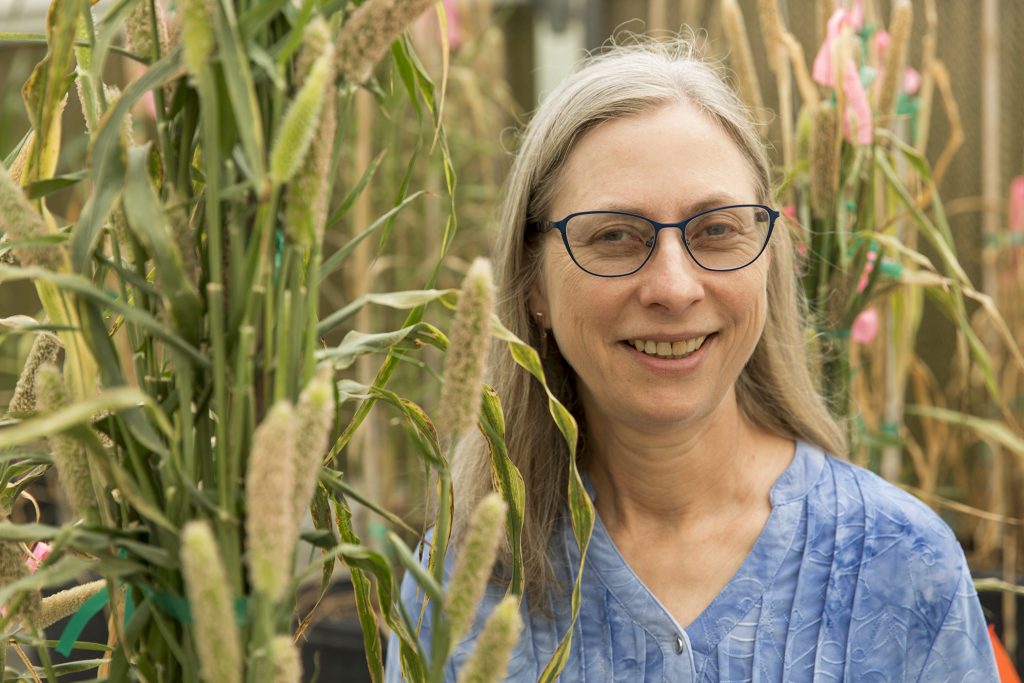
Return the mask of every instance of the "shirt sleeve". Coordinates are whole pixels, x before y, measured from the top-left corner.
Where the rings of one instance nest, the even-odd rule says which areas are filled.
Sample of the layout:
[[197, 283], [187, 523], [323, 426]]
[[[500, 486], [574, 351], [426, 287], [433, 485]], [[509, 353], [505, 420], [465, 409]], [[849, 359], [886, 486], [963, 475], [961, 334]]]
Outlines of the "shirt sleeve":
[[994, 682], [999, 680], [992, 645], [981, 606], [970, 575], [965, 563], [955, 594], [926, 658], [917, 681], [954, 682]]
[[[411, 574], [407, 572], [403, 578], [400, 589], [400, 601], [407, 614], [411, 617], [414, 623], [418, 620], [425, 596], [423, 592]], [[388, 641], [385, 659], [385, 683], [403, 683], [404, 679], [402, 671], [399, 638], [395, 633], [391, 633]], [[432, 606], [428, 605], [419, 634], [419, 643], [428, 651], [431, 638], [430, 627], [432, 611]], [[423, 561], [426, 566], [426, 553], [423, 552]]]

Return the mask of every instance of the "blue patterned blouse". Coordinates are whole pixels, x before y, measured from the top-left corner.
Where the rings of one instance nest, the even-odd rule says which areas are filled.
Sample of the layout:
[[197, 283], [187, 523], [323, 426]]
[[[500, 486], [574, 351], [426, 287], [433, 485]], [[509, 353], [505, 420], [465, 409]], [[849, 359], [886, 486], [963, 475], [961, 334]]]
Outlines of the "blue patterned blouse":
[[[584, 571], [582, 607], [561, 681], [729, 682], [744, 681], [995, 682], [998, 678], [982, 611], [961, 549], [947, 525], [922, 503], [871, 473], [800, 442], [794, 460], [771, 489], [772, 514], [752, 550], [730, 582], [693, 623], [683, 629], [629, 568], [598, 518]], [[553, 606], [554, 620], [529, 615], [523, 605], [524, 632], [511, 658], [507, 681], [534, 682], [549, 660], [569, 622], [569, 600]], [[471, 652], [486, 616], [505, 592], [501, 587], [490, 586], [469, 636], [458, 646], [445, 674], [451, 682]], [[558, 564], [566, 572], [577, 564], [578, 550], [567, 523]], [[402, 584], [402, 599], [410, 614], [418, 614], [421, 599], [410, 576]], [[401, 680], [396, 647], [388, 647], [387, 681]], [[420, 641], [430, 643], [425, 627]]]

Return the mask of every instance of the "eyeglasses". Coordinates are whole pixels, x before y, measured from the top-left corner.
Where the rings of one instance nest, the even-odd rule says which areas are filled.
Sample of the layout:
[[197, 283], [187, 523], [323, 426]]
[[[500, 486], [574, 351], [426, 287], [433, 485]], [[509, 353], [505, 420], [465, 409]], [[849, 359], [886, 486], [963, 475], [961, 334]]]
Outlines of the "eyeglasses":
[[531, 224], [534, 230], [543, 234], [557, 228], [571, 258], [584, 272], [601, 277], [620, 277], [633, 274], [643, 267], [655, 249], [659, 231], [668, 228], [680, 228], [684, 246], [697, 265], [709, 271], [732, 271], [746, 267], [758, 258], [767, 245], [779, 213], [765, 205], [747, 204], [719, 207], [703, 211], [677, 223], [660, 223], [636, 214], [614, 211], [589, 211], [573, 213], [558, 221], [541, 221]]

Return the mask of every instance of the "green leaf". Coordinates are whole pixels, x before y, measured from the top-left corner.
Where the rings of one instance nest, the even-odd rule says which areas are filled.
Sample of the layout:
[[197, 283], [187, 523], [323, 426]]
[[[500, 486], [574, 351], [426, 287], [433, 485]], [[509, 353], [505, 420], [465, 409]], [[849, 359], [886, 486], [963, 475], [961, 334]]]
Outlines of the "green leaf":
[[908, 210], [924, 236], [939, 254], [946, 271], [960, 283], [968, 284], [970, 281], [957, 258], [951, 242], [936, 225], [918, 208], [914, 199], [900, 180], [895, 170], [884, 155], [876, 155], [875, 160], [877, 167], [881, 170], [889, 185], [895, 192], [901, 202]]
[[1024, 458], [1024, 439], [1017, 435], [1003, 422], [996, 420], [983, 418], [956, 411], [934, 406], [920, 405], [911, 405], [906, 408], [907, 414], [917, 415], [968, 428], [982, 438], [993, 442], [1012, 452], [1018, 456]]
[[79, 275], [63, 275], [41, 268], [19, 268], [0, 265], [0, 283], [25, 279], [45, 280], [53, 283], [62, 289], [76, 293], [88, 300], [121, 315], [131, 322], [184, 353], [200, 367], [207, 368], [211, 365], [209, 360], [193, 346], [143, 309], [124, 303], [99, 289], [88, 280]]
[[388, 545], [403, 566], [413, 577], [429, 598], [439, 604], [443, 601], [443, 592], [441, 587], [420, 563], [398, 535], [388, 530], [386, 537]]
[[[406, 424], [411, 430], [411, 435], [418, 451], [431, 466], [444, 469], [447, 465], [438, 442], [437, 434], [433, 424], [426, 412], [419, 405], [384, 388], [374, 385], [366, 388], [369, 397], [383, 400], [400, 411]], [[351, 438], [351, 431], [346, 431], [342, 438]]]
[[318, 351], [316, 355], [317, 361], [329, 360], [336, 369], [347, 369], [362, 355], [388, 352], [396, 348], [415, 348], [424, 344], [439, 345], [439, 338], [444, 336], [435, 326], [423, 322], [391, 332], [369, 334], [351, 330], [337, 347]]
[[52, 5], [46, 16], [47, 52], [44, 58], [38, 63], [22, 88], [23, 99], [35, 133], [23, 172], [22, 182], [32, 182], [43, 179], [54, 171], [59, 153], [62, 101], [73, 80], [66, 77], [71, 70], [74, 40], [77, 17], [85, 8], [83, 0], [73, 0], [60, 6]]
[[292, 23], [292, 28], [283, 40], [279, 41], [276, 53], [276, 62], [282, 66], [286, 65], [298, 49], [302, 46], [304, 37], [304, 30], [308, 23], [313, 12], [316, 0], [302, 0], [298, 15]]
[[407, 197], [373, 222], [370, 226], [354, 237], [340, 249], [329, 257], [321, 266], [320, 277], [321, 282], [340, 265], [343, 260], [367, 237], [389, 221], [414, 200], [423, 195], [424, 191], [418, 191]]
[[[336, 507], [336, 521], [339, 533], [344, 543], [338, 545], [338, 551], [345, 559], [351, 570], [351, 577], [359, 620], [362, 628], [366, 660], [371, 676], [376, 683], [383, 682], [382, 651], [379, 631], [370, 596], [371, 584], [367, 576], [367, 572], [374, 574], [377, 569], [383, 576], [383, 580], [378, 580], [378, 596], [380, 596], [381, 586], [385, 584], [390, 587], [392, 580], [386, 562], [381, 558], [384, 567], [374, 566], [371, 551], [365, 551], [358, 545], [359, 541], [351, 526], [351, 514], [347, 506], [339, 501]], [[379, 603], [387, 610], [391, 600]]]
[[576, 451], [578, 428], [574, 418], [552, 393], [546, 382], [541, 363], [536, 351], [503, 326], [497, 316], [492, 316], [492, 335], [506, 342], [513, 359], [539, 381], [547, 394], [549, 411], [567, 444], [569, 452], [569, 472], [568, 501], [573, 532], [579, 548], [580, 556], [571, 597], [571, 619], [567, 630], [540, 677], [540, 681], [551, 683], [555, 681], [567, 662], [574, 628], [580, 612], [582, 579], [585, 560], [595, 521], [593, 505], [583, 485], [577, 468]]
[[243, 43], [247, 43], [255, 39], [257, 33], [265, 27], [279, 12], [282, 8], [289, 4], [289, 0], [265, 0], [262, 2], [254, 3], [239, 16], [238, 24]]
[[320, 474], [320, 480], [326, 488], [340, 498], [346, 498], [354, 500], [379, 515], [390, 523], [411, 533], [416, 533], [416, 530], [411, 527], [398, 516], [361, 494], [358, 489], [348, 484], [341, 473], [335, 470], [323, 469]]
[[128, 175], [122, 200], [129, 226], [156, 264], [157, 274], [162, 286], [162, 296], [166, 301], [177, 330], [190, 345], [198, 345], [201, 333], [203, 309], [198, 294], [185, 272], [182, 254], [170, 235], [162, 206], [149, 176], [148, 167], [150, 146], [134, 147], [129, 150], [128, 165]]
[[29, 185], [28, 190], [28, 197], [32, 200], [43, 198], [57, 191], [76, 185], [88, 176], [88, 171], [82, 170], [34, 182]]
[[238, 35], [238, 29], [233, 3], [221, 1], [216, 3], [219, 9], [215, 11], [215, 30], [218, 50], [228, 94], [237, 121], [242, 124], [237, 127], [246, 159], [246, 164], [256, 188], [263, 188], [267, 172], [264, 165], [265, 149], [262, 118], [246, 53]]
[[521, 473], [509, 457], [505, 437], [505, 424], [501, 405], [497, 394], [490, 386], [485, 386], [479, 425], [485, 437], [490, 455], [493, 480], [497, 482], [498, 488], [508, 507], [506, 519], [506, 529], [512, 551], [512, 573], [508, 590], [510, 594], [519, 595], [523, 593], [524, 574], [521, 542], [525, 511], [525, 484]]
[[[416, 290], [385, 293], [369, 293], [358, 298], [343, 308], [331, 314], [319, 323], [317, 330], [318, 336], [323, 336], [338, 325], [354, 315], [364, 306], [371, 303], [397, 309], [412, 309], [429, 303], [436, 300], [444, 302], [454, 302], [458, 293], [457, 289], [437, 290]], [[418, 321], [410, 321], [413, 326]]]
[[98, 241], [101, 229], [116, 199], [121, 192], [125, 177], [125, 164], [122, 155], [122, 143], [121, 139], [123, 120], [138, 100], [151, 90], [181, 74], [180, 48], [153, 64], [141, 77], [131, 83], [113, 106], [104, 114], [93, 144], [91, 174], [93, 185], [93, 193], [83, 210], [78, 222], [72, 232], [71, 255], [73, 268], [78, 272], [83, 272]]
[[331, 214], [326, 223], [326, 230], [329, 230], [337, 225], [362, 193], [369, 182], [375, 174], [388, 150], [385, 147], [364, 171], [356, 185], [351, 189], [337, 209]]
[[89, 423], [95, 416], [105, 412], [115, 412], [127, 408], [134, 408], [143, 405], [153, 409], [153, 413], [159, 415], [168, 434], [172, 433], [170, 426], [163, 418], [162, 414], [148, 395], [137, 389], [128, 387], [108, 390], [90, 399], [71, 404], [49, 414], [32, 418], [15, 426], [0, 430], [0, 449], [17, 446], [63, 432], [77, 425]]
[[930, 165], [926, 157], [917, 149], [903, 140], [891, 131], [883, 128], [876, 128], [875, 133], [878, 137], [884, 139], [895, 147], [911, 165], [923, 181], [931, 183], [931, 170]]

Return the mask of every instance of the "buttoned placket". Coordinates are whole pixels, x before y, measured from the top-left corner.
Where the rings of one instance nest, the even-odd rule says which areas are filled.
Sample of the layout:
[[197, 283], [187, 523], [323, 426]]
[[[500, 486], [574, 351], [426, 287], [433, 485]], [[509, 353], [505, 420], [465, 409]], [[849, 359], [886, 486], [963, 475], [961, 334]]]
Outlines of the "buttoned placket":
[[685, 631], [679, 631], [674, 635], [663, 649], [665, 653], [665, 670], [664, 680], [674, 682], [687, 682], [696, 681], [696, 674], [691, 645], [688, 637]]

